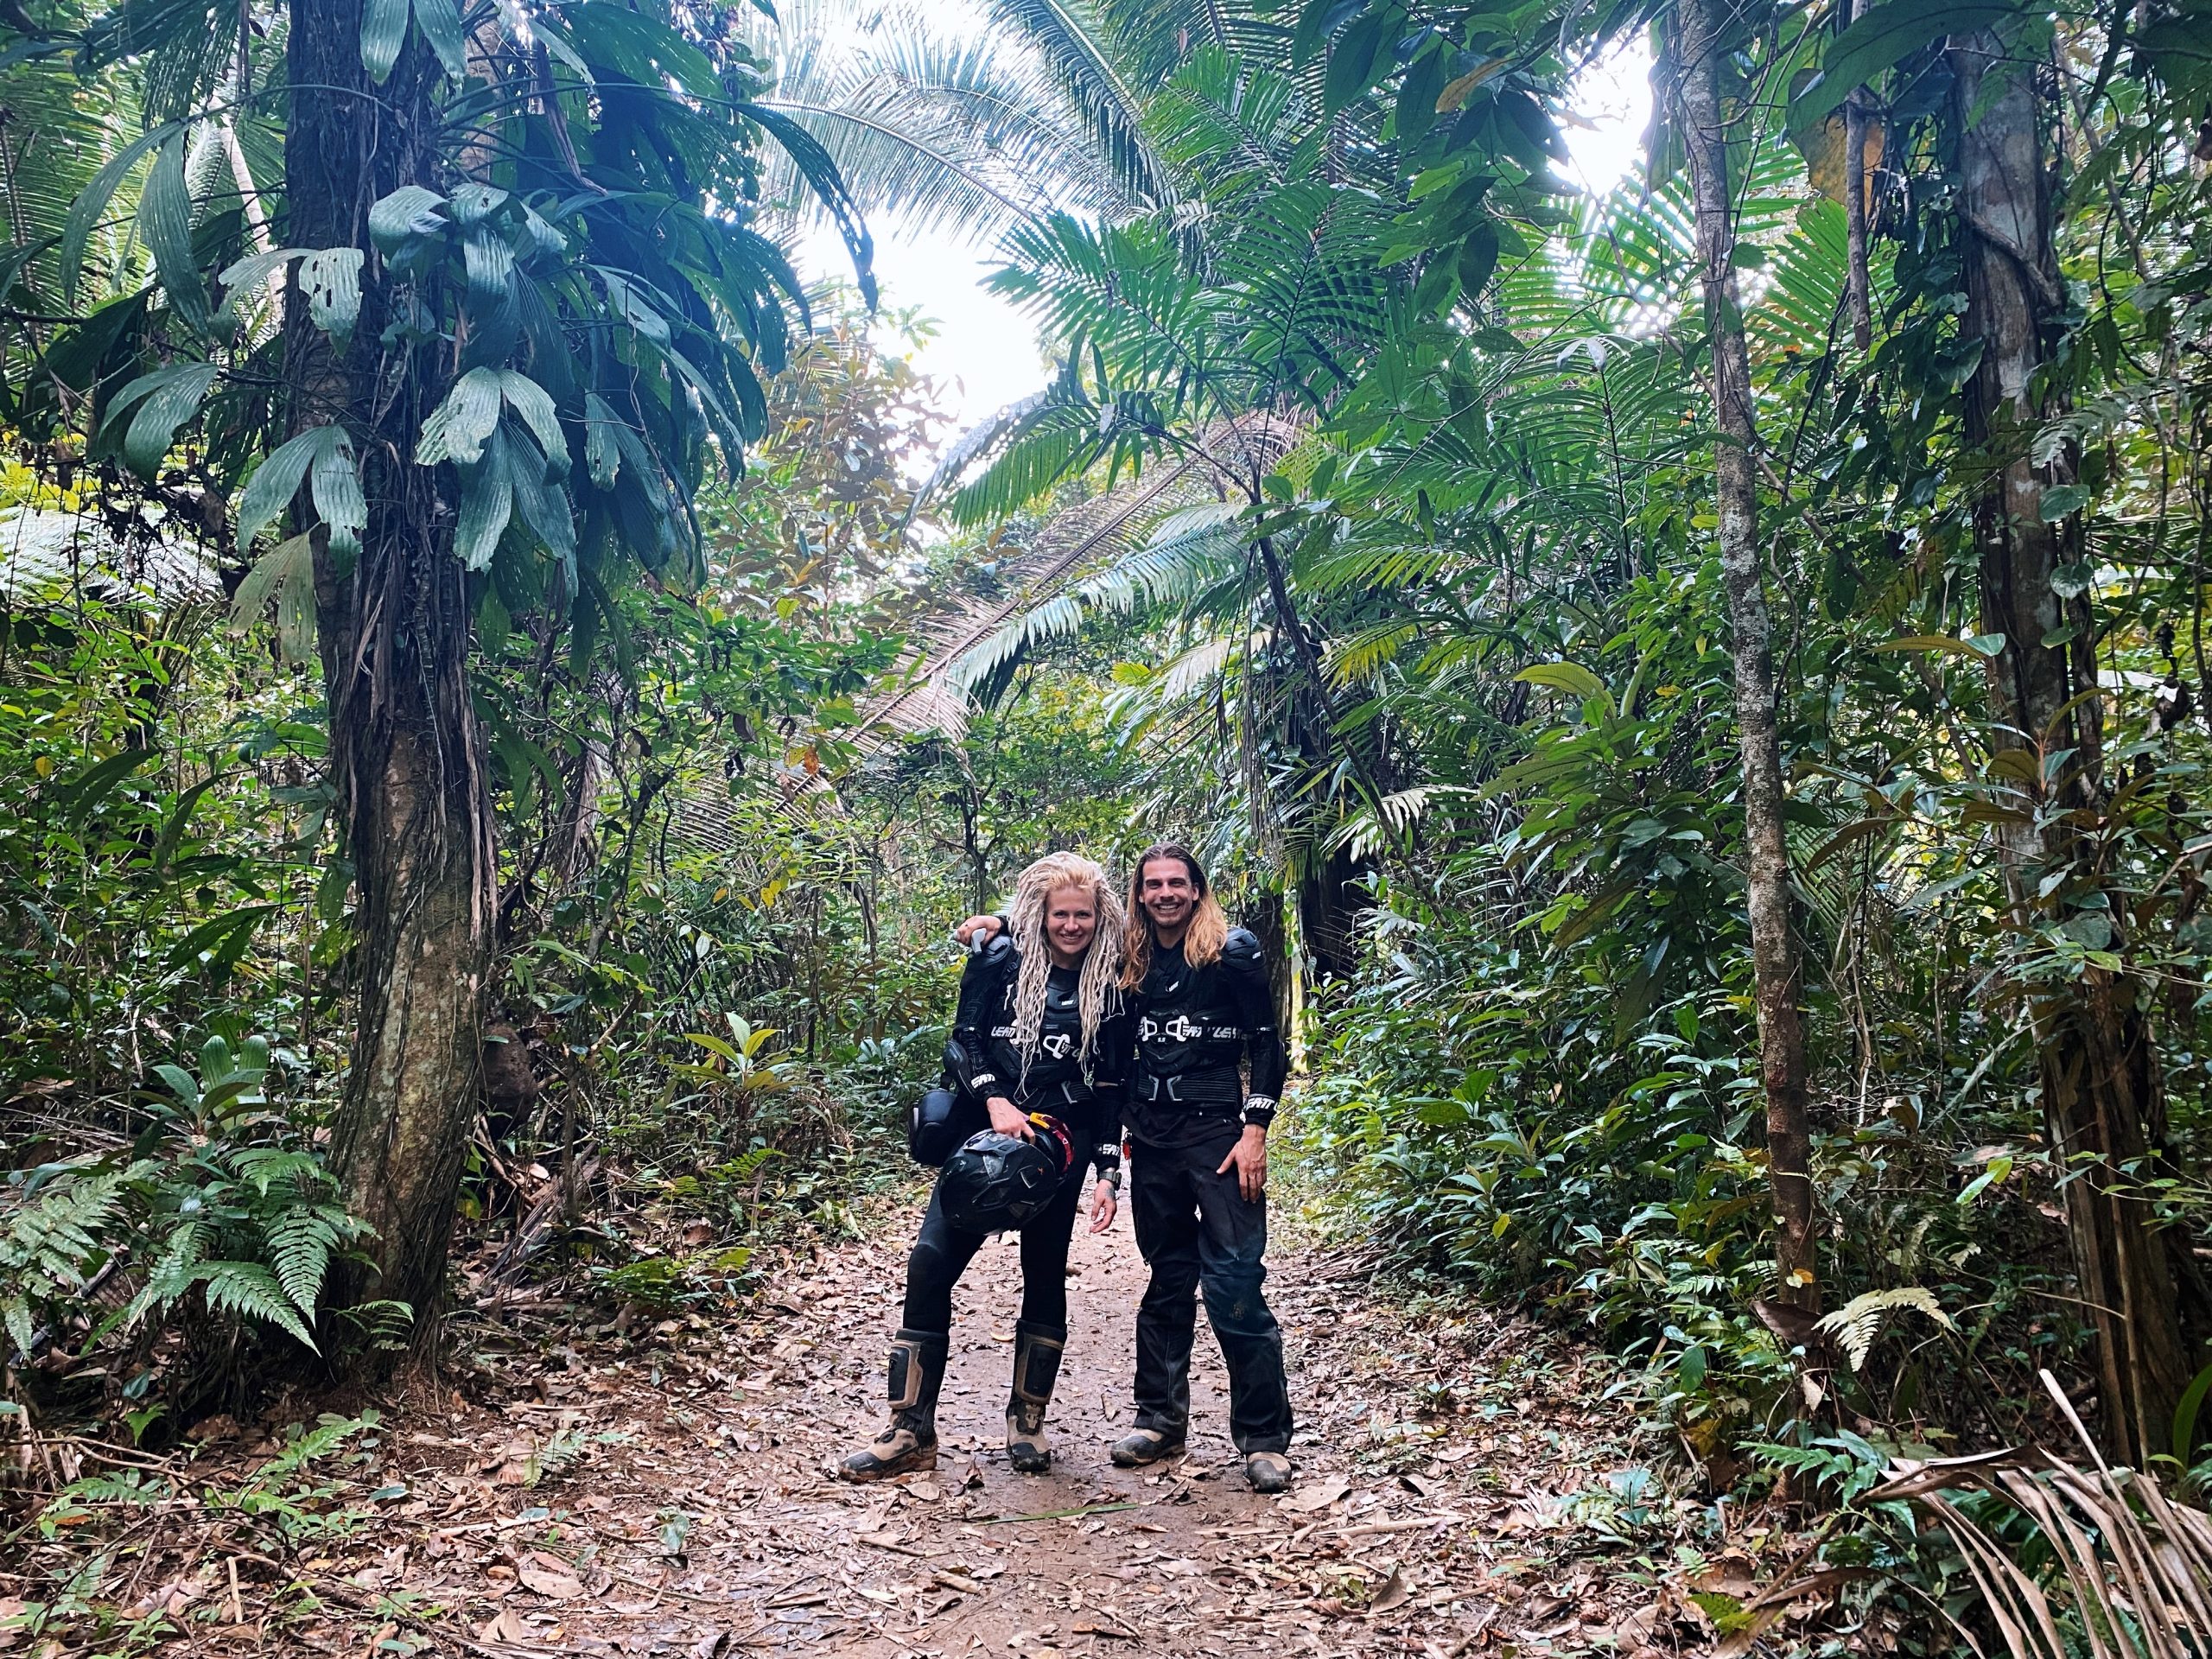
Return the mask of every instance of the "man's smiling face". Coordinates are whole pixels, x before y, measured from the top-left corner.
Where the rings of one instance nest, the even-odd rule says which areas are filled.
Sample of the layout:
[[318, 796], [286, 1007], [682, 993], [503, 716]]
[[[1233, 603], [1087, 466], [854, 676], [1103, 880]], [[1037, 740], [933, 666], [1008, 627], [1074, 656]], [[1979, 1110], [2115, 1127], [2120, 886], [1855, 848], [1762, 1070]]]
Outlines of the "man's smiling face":
[[1157, 858], [1147, 861], [1141, 873], [1139, 899], [1141, 906], [1154, 926], [1173, 936], [1189, 923], [1198, 896], [1190, 870], [1179, 859]]

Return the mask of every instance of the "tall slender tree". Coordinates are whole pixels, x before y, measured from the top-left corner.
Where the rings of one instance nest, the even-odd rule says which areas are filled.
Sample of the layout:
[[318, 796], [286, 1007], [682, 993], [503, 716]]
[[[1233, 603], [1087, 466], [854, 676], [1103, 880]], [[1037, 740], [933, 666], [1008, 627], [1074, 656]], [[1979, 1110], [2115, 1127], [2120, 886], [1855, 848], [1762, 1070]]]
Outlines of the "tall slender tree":
[[1672, 16], [1680, 126], [1692, 174], [1697, 245], [1718, 434], [1713, 460], [1717, 539], [1731, 625], [1736, 712], [1743, 763], [1745, 878], [1781, 1297], [1808, 1311], [1818, 1304], [1801, 962], [1792, 916], [1771, 622], [1760, 556], [1757, 461], [1760, 440], [1736, 266], [1736, 201], [1729, 162], [1731, 113], [1722, 93], [1722, 61], [1730, 47], [1730, 13], [1709, 0], [1676, 0]]
[[[334, 547], [327, 524], [312, 530], [317, 634], [329, 715], [332, 779], [358, 886], [359, 1002], [353, 1058], [331, 1150], [347, 1206], [373, 1228], [371, 1275], [356, 1291], [405, 1302], [427, 1316], [435, 1308], [478, 1073], [481, 1013], [495, 900], [487, 757], [466, 671], [473, 615], [465, 568], [452, 554], [452, 506], [435, 469], [416, 463], [418, 434], [454, 383], [454, 355], [435, 334], [382, 343], [404, 296], [374, 276], [363, 286], [360, 319], [342, 342], [315, 324], [304, 291], [289, 288], [283, 328], [287, 438], [339, 430], [359, 461], [367, 514], [356, 551]], [[421, 32], [413, 32], [381, 86], [363, 60], [364, 0], [293, 0], [288, 38], [284, 197], [287, 237], [307, 248], [369, 251], [371, 208], [405, 188], [435, 194], [450, 171], [437, 147], [440, 65]]]

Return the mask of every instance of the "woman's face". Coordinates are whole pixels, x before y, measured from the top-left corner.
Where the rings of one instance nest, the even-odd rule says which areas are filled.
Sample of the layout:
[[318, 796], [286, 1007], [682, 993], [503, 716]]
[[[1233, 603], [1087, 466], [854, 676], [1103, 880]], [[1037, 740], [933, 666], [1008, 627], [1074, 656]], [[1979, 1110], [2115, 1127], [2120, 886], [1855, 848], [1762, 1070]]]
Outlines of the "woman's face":
[[1070, 886], [1058, 888], [1048, 895], [1045, 921], [1046, 936], [1056, 957], [1070, 966], [1085, 954], [1096, 933], [1097, 914], [1095, 899], [1088, 886]]

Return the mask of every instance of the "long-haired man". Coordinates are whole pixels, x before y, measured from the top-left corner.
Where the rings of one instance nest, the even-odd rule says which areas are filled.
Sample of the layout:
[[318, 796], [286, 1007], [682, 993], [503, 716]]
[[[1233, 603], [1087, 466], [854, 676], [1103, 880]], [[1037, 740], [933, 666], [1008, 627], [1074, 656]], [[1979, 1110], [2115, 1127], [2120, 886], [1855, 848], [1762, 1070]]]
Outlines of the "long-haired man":
[[[1292, 1427], [1280, 1329], [1263, 1297], [1268, 1129], [1288, 1068], [1262, 946], [1255, 934], [1229, 926], [1195, 855], [1180, 844], [1158, 843], [1141, 853], [1132, 874], [1122, 976], [1134, 1046], [1124, 1118], [1133, 1148], [1130, 1194], [1137, 1243], [1152, 1273], [1136, 1320], [1135, 1427], [1111, 1449], [1116, 1464], [1137, 1467], [1181, 1453], [1188, 1431], [1190, 1363], [1200, 1289], [1230, 1374], [1231, 1433], [1255, 1491], [1281, 1491], [1289, 1484]], [[995, 931], [998, 918], [976, 917], [963, 928]]]

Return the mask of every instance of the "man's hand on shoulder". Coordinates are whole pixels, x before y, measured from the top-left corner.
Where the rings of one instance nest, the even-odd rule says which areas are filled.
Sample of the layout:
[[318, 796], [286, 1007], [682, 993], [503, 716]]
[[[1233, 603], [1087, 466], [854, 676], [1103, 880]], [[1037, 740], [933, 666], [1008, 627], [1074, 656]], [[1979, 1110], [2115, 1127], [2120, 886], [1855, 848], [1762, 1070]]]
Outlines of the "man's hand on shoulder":
[[1232, 1169], [1236, 1173], [1241, 1196], [1248, 1202], [1257, 1202], [1264, 1193], [1268, 1168], [1267, 1129], [1257, 1125], [1248, 1125], [1216, 1173], [1228, 1174]]
[[954, 930], [954, 938], [963, 945], [968, 945], [979, 933], [987, 941], [1003, 930], [1004, 924], [998, 916], [992, 914], [970, 915]]
[[1223, 945], [1223, 960], [1236, 969], [1248, 970], [1261, 968], [1263, 957], [1263, 948], [1258, 937], [1247, 928], [1236, 927], [1230, 930]]

